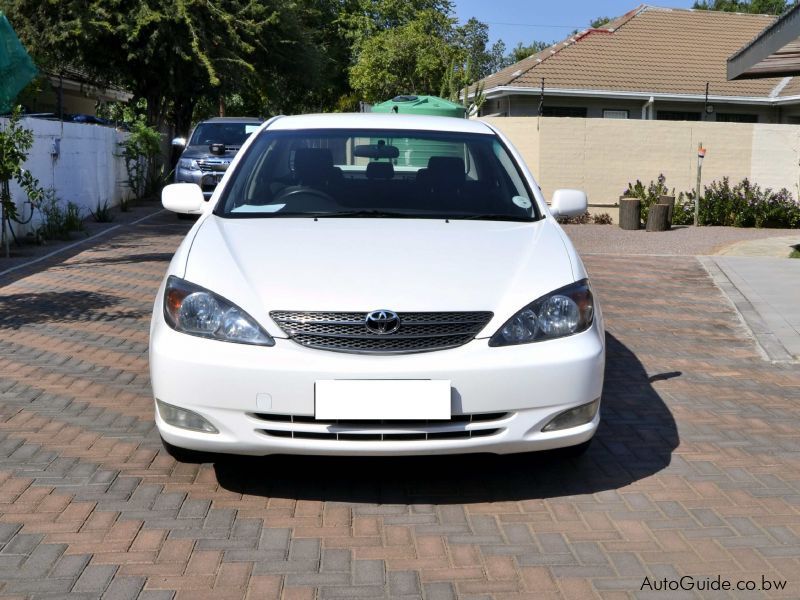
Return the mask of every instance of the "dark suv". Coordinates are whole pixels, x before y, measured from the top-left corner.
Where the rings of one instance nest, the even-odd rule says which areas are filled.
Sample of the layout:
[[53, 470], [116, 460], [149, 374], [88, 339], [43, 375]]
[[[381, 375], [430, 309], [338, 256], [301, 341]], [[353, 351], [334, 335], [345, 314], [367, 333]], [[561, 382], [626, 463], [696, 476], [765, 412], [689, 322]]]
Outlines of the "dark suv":
[[194, 128], [188, 141], [181, 138], [173, 139], [173, 145], [185, 147], [175, 169], [175, 182], [196, 183], [202, 188], [204, 197], [208, 200], [236, 154], [250, 134], [257, 130], [263, 120], [257, 118], [241, 117], [218, 117], [201, 122]]

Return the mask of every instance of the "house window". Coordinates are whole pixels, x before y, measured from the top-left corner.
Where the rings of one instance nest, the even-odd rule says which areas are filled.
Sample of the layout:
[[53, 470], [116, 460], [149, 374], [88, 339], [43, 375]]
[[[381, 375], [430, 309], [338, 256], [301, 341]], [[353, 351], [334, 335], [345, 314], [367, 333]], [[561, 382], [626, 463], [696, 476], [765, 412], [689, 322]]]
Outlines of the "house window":
[[614, 119], [629, 119], [629, 110], [603, 109], [603, 118]]
[[546, 106], [543, 107], [542, 116], [551, 117], [566, 117], [587, 118], [587, 108], [583, 107], [568, 107]]
[[716, 118], [716, 122], [726, 122], [749, 123], [758, 123], [758, 115], [742, 113], [717, 113]]
[[659, 110], [657, 113], [657, 120], [682, 121], [701, 121], [701, 112], [675, 111], [667, 111]]

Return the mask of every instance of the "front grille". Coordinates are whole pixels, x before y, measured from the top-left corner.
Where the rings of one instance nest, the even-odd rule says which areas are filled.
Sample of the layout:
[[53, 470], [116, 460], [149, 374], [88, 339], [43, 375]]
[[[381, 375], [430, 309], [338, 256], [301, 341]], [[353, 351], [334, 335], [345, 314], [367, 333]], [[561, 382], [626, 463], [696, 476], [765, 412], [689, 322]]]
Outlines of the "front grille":
[[510, 417], [513, 413], [494, 413], [455, 415], [448, 420], [362, 420], [354, 421], [332, 420], [316, 420], [315, 417], [257, 413], [249, 415], [257, 420], [260, 426], [255, 430], [264, 435], [278, 438], [344, 441], [425, 441], [455, 439], [471, 439], [496, 435], [505, 430], [500, 422]]
[[396, 332], [384, 335], [371, 332], [366, 327], [367, 312], [312, 312], [272, 311], [270, 315], [287, 336], [300, 344], [311, 348], [352, 353], [408, 353], [432, 351], [460, 346], [472, 340], [486, 325], [493, 316], [492, 312], [461, 312], [399, 313], [400, 327]]
[[225, 161], [218, 159], [201, 159], [197, 160], [197, 164], [202, 172], [222, 172], [226, 171], [230, 163], [229, 159]]

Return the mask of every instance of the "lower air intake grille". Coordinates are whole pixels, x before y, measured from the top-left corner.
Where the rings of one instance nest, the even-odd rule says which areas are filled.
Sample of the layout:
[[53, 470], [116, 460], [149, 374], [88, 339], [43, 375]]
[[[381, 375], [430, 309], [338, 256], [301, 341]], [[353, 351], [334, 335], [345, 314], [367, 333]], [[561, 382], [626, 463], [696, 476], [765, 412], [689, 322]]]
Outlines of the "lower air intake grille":
[[313, 417], [258, 413], [249, 415], [259, 422], [258, 432], [273, 437], [296, 439], [309, 439], [347, 441], [424, 441], [454, 439], [469, 439], [496, 435], [504, 430], [503, 423], [497, 423], [510, 417], [512, 413], [492, 413], [455, 415], [449, 420], [361, 420], [357, 421], [317, 420]]
[[395, 332], [388, 334], [372, 333], [366, 326], [367, 312], [314, 312], [272, 311], [270, 315], [287, 336], [300, 344], [311, 348], [352, 353], [375, 353], [396, 354], [433, 351], [460, 346], [472, 340], [486, 325], [493, 316], [492, 312], [455, 312], [399, 313], [400, 326]]
[[468, 439], [491, 436], [503, 431], [499, 429], [486, 429], [471, 431], [450, 431], [419, 433], [368, 433], [310, 432], [297, 431], [293, 432], [282, 430], [259, 430], [263, 434], [275, 437], [298, 439], [307, 439], [349, 441], [424, 441], [454, 439]]

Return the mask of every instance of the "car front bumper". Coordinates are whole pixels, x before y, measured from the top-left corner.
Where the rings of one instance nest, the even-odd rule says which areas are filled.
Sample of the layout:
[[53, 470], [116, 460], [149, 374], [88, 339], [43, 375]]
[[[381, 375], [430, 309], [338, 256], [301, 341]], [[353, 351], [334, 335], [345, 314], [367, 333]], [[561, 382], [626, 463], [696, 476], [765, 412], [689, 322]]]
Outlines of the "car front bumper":
[[187, 169], [177, 165], [175, 172], [175, 183], [193, 183], [201, 187], [205, 200], [208, 201], [211, 197], [216, 186], [225, 172], [207, 172], [197, 169]]
[[[337, 353], [306, 348], [288, 339], [277, 339], [274, 347], [249, 346], [194, 337], [171, 330], [157, 310], [151, 331], [150, 360], [152, 387], [156, 400], [195, 412], [212, 424], [219, 433], [204, 433], [176, 427], [165, 422], [156, 409], [156, 423], [163, 438], [172, 445], [193, 450], [254, 455], [283, 454], [342, 455], [409, 455], [475, 453], [481, 452], [501, 454], [552, 449], [580, 444], [592, 438], [599, 423], [599, 410], [590, 422], [563, 430], [543, 432], [542, 428], [561, 412], [601, 398], [605, 353], [602, 324], [596, 321], [588, 331], [566, 338], [512, 347], [488, 347], [488, 339], [478, 339], [460, 347], [436, 352], [390, 356]], [[407, 422], [398, 423], [320, 422], [315, 420], [315, 381], [334, 379], [442, 379], [451, 381], [451, 421]]]

